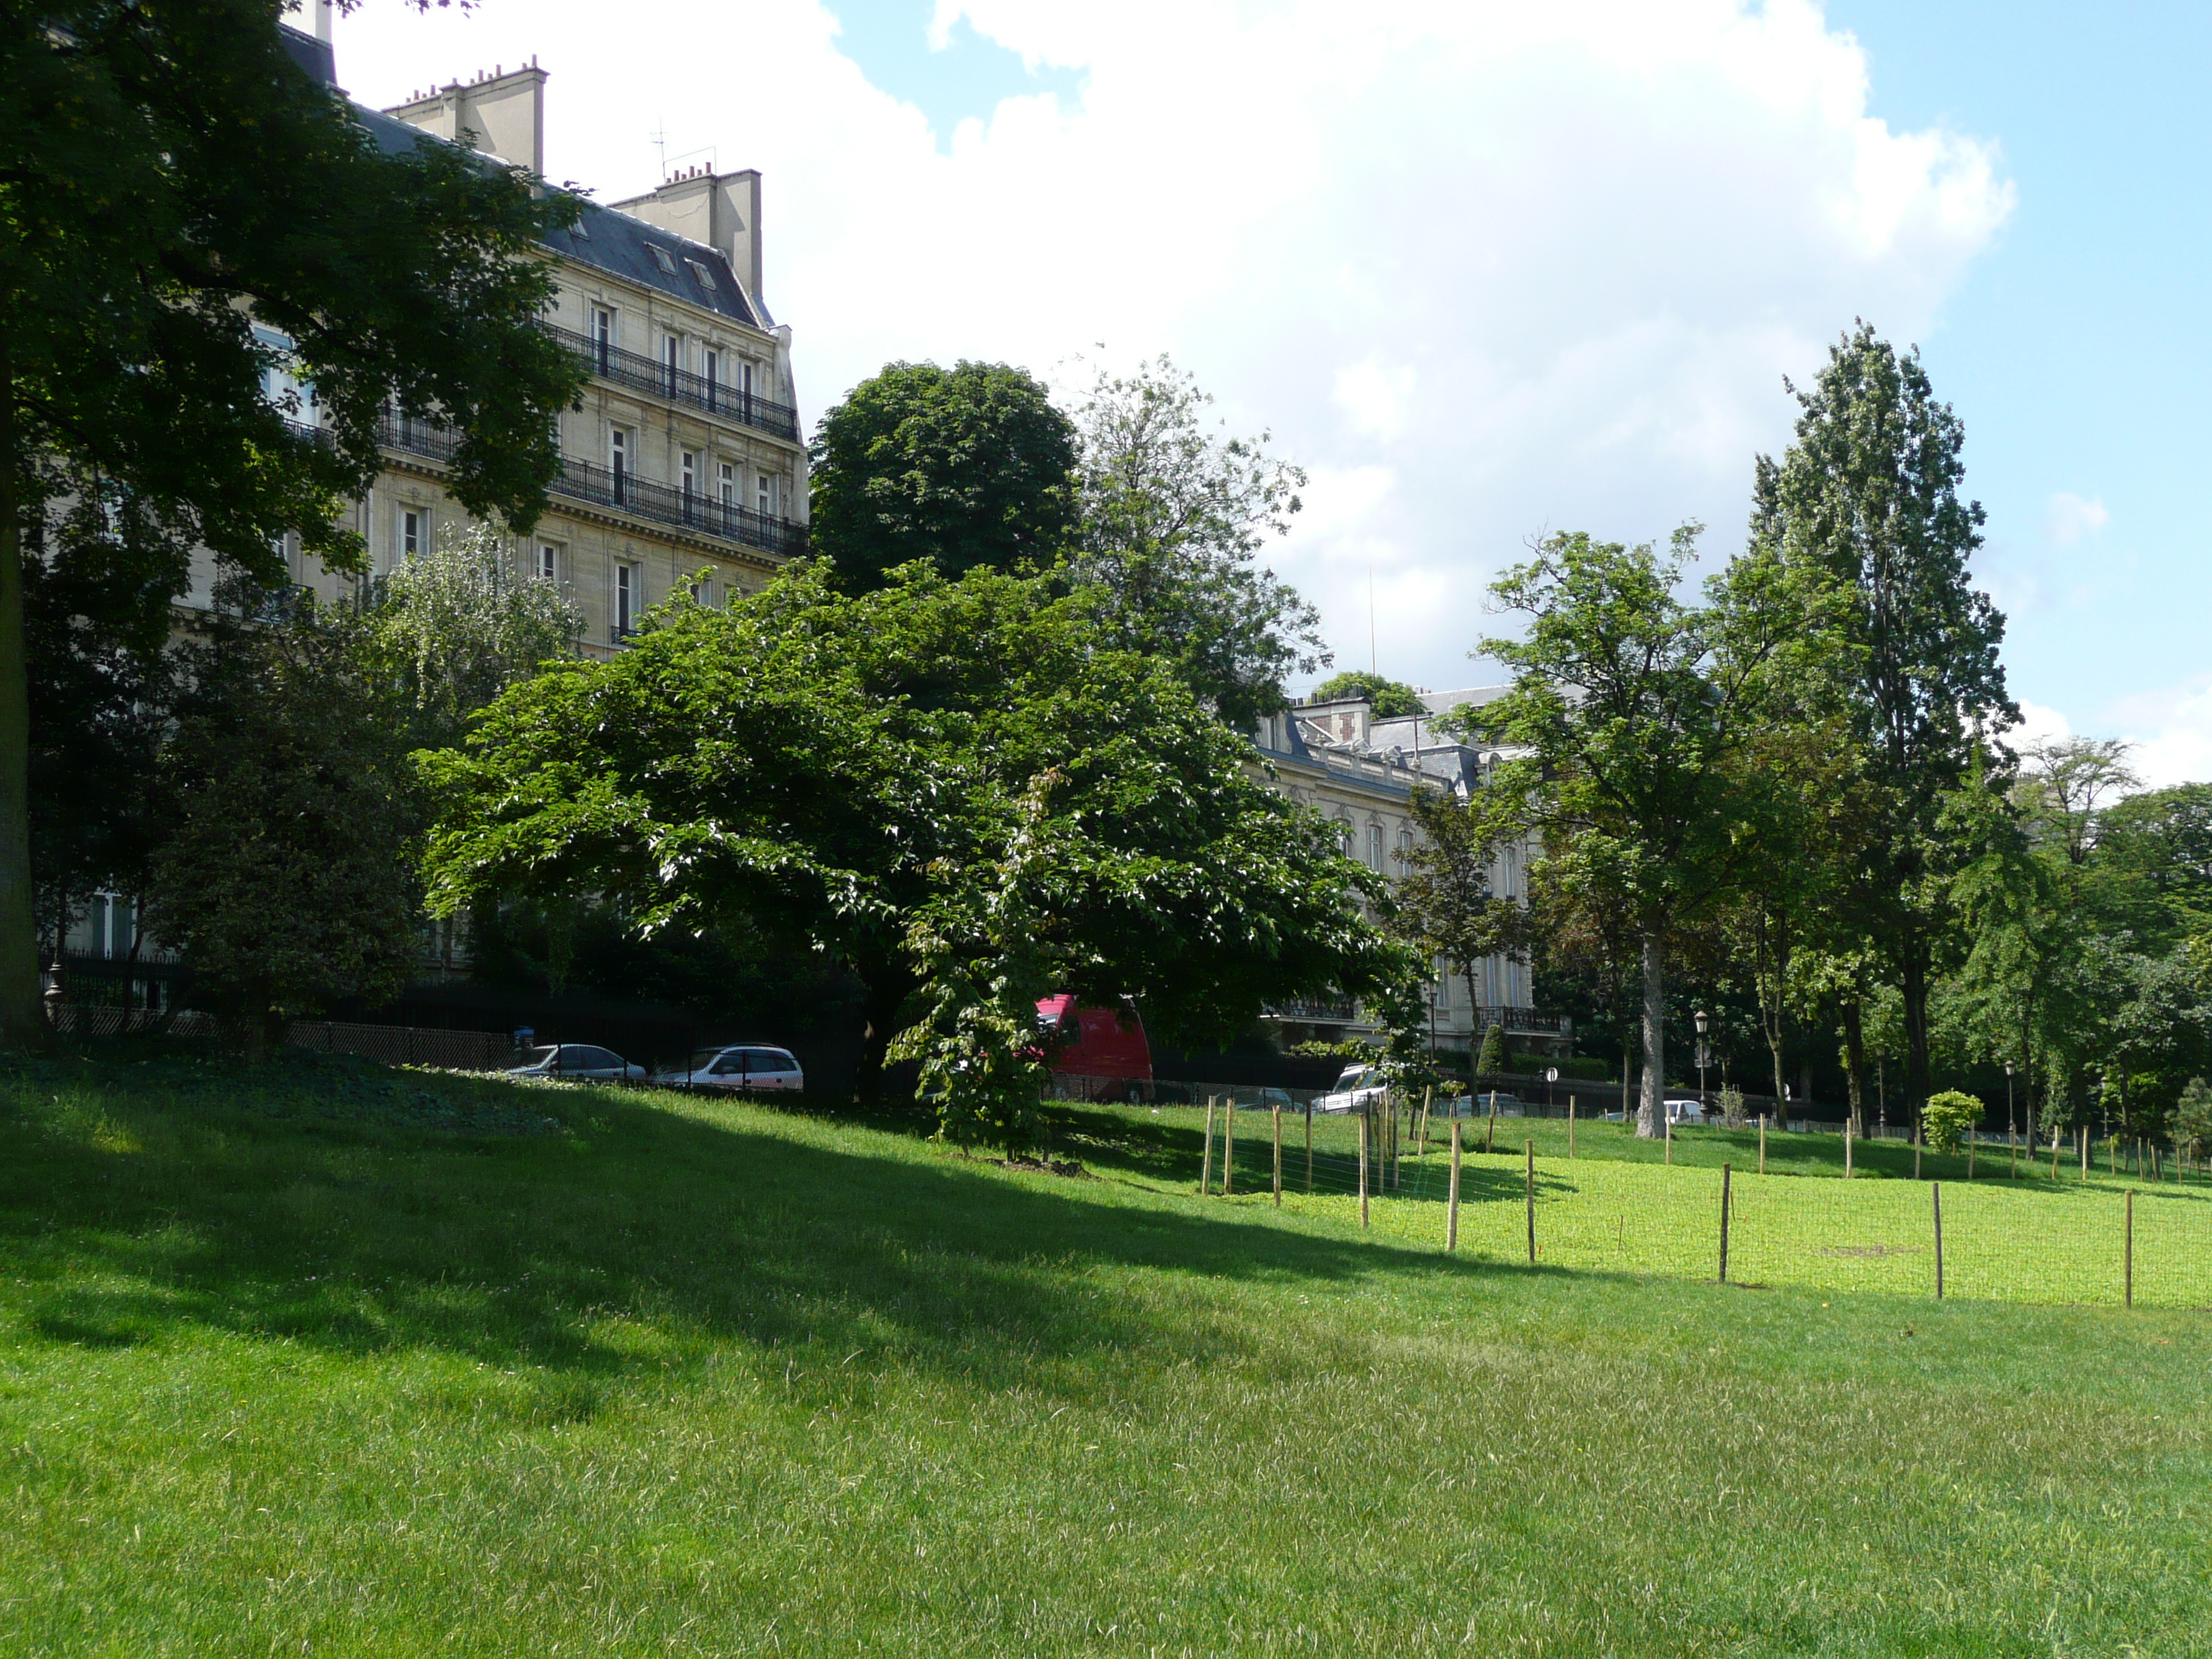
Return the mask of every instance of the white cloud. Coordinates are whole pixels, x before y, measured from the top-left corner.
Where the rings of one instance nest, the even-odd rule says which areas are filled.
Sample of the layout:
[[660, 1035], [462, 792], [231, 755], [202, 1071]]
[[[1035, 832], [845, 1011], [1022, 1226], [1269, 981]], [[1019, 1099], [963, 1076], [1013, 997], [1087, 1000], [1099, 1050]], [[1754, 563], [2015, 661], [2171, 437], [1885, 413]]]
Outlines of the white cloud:
[[2068, 717], [2057, 709], [2022, 699], [2018, 703], [2022, 717], [2021, 723], [2005, 733], [2005, 740], [2016, 749], [2023, 749], [2038, 743], [2059, 741], [2075, 735]]
[[2185, 782], [2212, 781], [2212, 674], [2201, 674], [2180, 684], [2160, 691], [2123, 699], [2107, 711], [2109, 724], [2126, 732], [2132, 746], [2131, 763], [2147, 787], [2161, 787]]
[[1993, 145], [1942, 130], [1899, 133], [1869, 115], [1867, 57], [1805, 0], [1380, 1], [1352, 12], [1321, 0], [915, 0], [916, 21], [945, 39], [957, 17], [1032, 62], [1080, 70], [1079, 96], [1011, 98], [937, 147], [920, 112], [879, 92], [837, 50], [835, 16], [817, 0], [753, 0], [723, 7], [634, 0], [617, 30], [591, 9], [488, 0], [469, 14], [365, 9], [339, 24], [341, 77], [368, 102], [535, 52], [548, 70], [549, 169], [617, 197], [653, 183], [650, 133], [665, 129], [671, 153], [713, 143], [720, 166], [763, 169], [769, 301], [793, 328], [809, 416], [890, 357], [1005, 357], [1042, 372], [1099, 339], [1128, 359], [1166, 349], [1198, 373], [1238, 427], [1273, 428], [1279, 449], [1316, 471], [1315, 505], [1279, 565], [1322, 605], [1349, 659], [1366, 659], [1366, 569], [1376, 564], [1384, 667], [1437, 686], [1465, 680], [1484, 580], [1545, 526], [1641, 539], [1696, 516], [1725, 548], [1740, 535], [1753, 453], [1788, 441], [1784, 373], [1803, 377], [1857, 315], [1902, 342], [1923, 336], [2014, 203]]
[[2100, 498], [2087, 498], [2067, 492], [2057, 492], [2050, 498], [2045, 513], [2046, 536], [2052, 544], [2061, 548], [2075, 546], [2083, 538], [2098, 537], [2108, 524], [2110, 514]]

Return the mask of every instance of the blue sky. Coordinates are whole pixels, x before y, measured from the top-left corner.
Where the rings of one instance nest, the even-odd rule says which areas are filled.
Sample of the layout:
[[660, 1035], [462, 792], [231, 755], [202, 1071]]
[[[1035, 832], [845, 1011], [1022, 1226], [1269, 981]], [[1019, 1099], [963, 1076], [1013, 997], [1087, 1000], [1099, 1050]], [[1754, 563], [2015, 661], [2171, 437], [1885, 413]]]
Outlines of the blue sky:
[[[2076, 726], [2106, 733], [2154, 720], [2176, 687], [2202, 687], [2212, 665], [2212, 529], [2203, 498], [2212, 448], [2212, 328], [2206, 315], [2212, 270], [2212, 8], [2178, 5], [2075, 5], [1838, 0], [1826, 16], [1856, 33], [1871, 57], [1872, 111], [1905, 128], [1941, 125], [1995, 139], [2018, 195], [2011, 218], [1942, 307], [1923, 349], [1938, 387], [1967, 421], [1971, 488], [1990, 509], [1990, 549], [1983, 562], [2012, 619], [2007, 656], [2017, 694], [2064, 712]], [[2094, 533], [2052, 499], [2064, 494], [2096, 505], [2108, 516]]]
[[1856, 315], [1923, 349], [1937, 386], [1967, 423], [1969, 485], [1990, 514], [1981, 575], [2011, 617], [2007, 665], [2039, 726], [2137, 738], [2148, 776], [2212, 778], [2212, 656], [2199, 643], [2212, 586], [2195, 488], [2206, 442], [2206, 110], [2212, 9], [1868, 0], [631, 0], [617, 30], [589, 9], [503, 0], [422, 15], [393, 0], [372, 0], [337, 25], [340, 78], [368, 103], [534, 54], [548, 71], [548, 170], [615, 199], [656, 182], [655, 144], [763, 171], [768, 302], [793, 327], [800, 404], [808, 421], [889, 359], [981, 357], [1022, 363], [1073, 394], [1095, 373], [1168, 352], [1214, 393], [1231, 430], [1265, 429], [1311, 473], [1305, 512], [1273, 562], [1321, 606], [1341, 664], [1366, 665], [1371, 582], [1381, 667], [1435, 688], [1495, 677], [1468, 649], [1488, 629], [1485, 588], [1531, 535], [1566, 527], [1638, 541], [1698, 519], [1714, 561], [1741, 544], [1753, 454], [1786, 445], [1792, 411], [1782, 377], [1806, 378]]

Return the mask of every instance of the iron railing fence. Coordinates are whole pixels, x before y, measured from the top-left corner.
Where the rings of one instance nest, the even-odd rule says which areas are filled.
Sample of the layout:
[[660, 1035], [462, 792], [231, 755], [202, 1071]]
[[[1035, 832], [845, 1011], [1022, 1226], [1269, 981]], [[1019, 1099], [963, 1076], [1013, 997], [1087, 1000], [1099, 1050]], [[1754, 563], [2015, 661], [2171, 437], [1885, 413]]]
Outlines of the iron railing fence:
[[799, 437], [798, 410], [744, 391], [743, 386], [694, 374], [555, 324], [540, 322], [541, 330], [581, 358], [595, 376], [625, 387], [683, 403], [793, 442]]
[[[807, 528], [804, 525], [689, 490], [640, 478], [635, 472], [614, 470], [564, 455], [561, 471], [548, 487], [553, 495], [622, 511], [632, 516], [743, 544], [787, 557], [803, 556], [807, 547]], [[443, 423], [388, 411], [379, 418], [378, 440], [385, 447], [450, 464], [459, 448], [460, 434]]]

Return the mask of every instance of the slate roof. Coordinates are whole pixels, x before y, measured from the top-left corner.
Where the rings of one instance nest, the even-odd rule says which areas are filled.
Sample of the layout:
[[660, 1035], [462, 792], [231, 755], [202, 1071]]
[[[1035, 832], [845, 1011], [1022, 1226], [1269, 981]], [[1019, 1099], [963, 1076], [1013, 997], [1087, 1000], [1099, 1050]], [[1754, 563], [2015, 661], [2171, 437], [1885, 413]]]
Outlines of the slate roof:
[[[775, 325], [763, 307], [746, 295], [724, 253], [593, 203], [586, 204], [580, 224], [584, 234], [562, 229], [548, 233], [543, 245], [557, 255], [764, 331]], [[356, 105], [353, 112], [386, 153], [404, 154], [420, 141], [441, 142], [422, 130], [379, 111]], [[301, 69], [322, 83], [335, 85], [334, 56], [329, 45], [289, 26], [280, 26], [288, 51]], [[711, 293], [700, 284], [691, 266], [705, 266], [715, 284]], [[651, 251], [655, 244], [667, 252], [674, 271], [664, 271]]]

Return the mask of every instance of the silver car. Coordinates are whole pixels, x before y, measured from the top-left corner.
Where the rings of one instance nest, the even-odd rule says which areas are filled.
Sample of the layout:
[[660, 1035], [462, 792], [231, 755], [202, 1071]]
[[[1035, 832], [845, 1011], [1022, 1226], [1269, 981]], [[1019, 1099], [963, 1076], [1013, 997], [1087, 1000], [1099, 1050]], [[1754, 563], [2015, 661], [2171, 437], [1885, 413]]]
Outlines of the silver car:
[[1324, 1113], [1346, 1113], [1359, 1111], [1382, 1101], [1388, 1080], [1382, 1067], [1356, 1062], [1346, 1066], [1332, 1090], [1318, 1097], [1314, 1103], [1316, 1111]]
[[738, 1044], [698, 1049], [684, 1065], [655, 1072], [653, 1080], [672, 1086], [746, 1091], [803, 1091], [805, 1085], [804, 1069], [787, 1049], [757, 1044]]
[[605, 1082], [641, 1080], [647, 1076], [645, 1067], [628, 1062], [611, 1050], [592, 1044], [561, 1043], [529, 1048], [521, 1055], [521, 1063], [507, 1071], [511, 1077], [550, 1078]]

